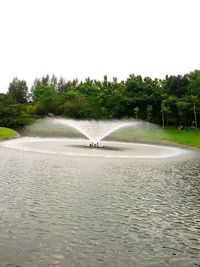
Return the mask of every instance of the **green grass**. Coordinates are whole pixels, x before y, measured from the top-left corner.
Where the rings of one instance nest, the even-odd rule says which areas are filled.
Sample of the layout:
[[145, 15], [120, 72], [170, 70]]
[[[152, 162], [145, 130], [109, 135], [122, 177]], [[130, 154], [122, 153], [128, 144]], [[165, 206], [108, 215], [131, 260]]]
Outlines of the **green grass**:
[[200, 130], [193, 129], [189, 128], [186, 128], [181, 130], [174, 127], [167, 127], [164, 129], [160, 128], [140, 129], [139, 130], [135, 129], [125, 128], [127, 129], [122, 129], [112, 134], [112, 138], [117, 140], [134, 141], [150, 141], [157, 142], [164, 141], [181, 144], [194, 146], [196, 147], [200, 147]]
[[6, 139], [14, 137], [16, 137], [18, 133], [17, 132], [13, 130], [8, 128], [0, 127], [0, 140]]

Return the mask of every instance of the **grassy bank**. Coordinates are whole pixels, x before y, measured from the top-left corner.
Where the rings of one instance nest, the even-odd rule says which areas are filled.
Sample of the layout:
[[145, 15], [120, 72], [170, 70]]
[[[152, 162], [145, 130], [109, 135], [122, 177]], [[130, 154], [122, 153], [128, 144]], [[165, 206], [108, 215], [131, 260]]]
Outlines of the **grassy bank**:
[[196, 147], [200, 147], [200, 130], [193, 129], [189, 128], [183, 129], [182, 130], [172, 127], [167, 127], [164, 129], [161, 128], [137, 130], [131, 129], [122, 129], [112, 134], [112, 138], [117, 140], [136, 141], [153, 141], [155, 142], [164, 141], [187, 145], [195, 146]]
[[17, 136], [18, 133], [17, 132], [13, 130], [8, 128], [0, 127], [0, 140], [12, 138]]

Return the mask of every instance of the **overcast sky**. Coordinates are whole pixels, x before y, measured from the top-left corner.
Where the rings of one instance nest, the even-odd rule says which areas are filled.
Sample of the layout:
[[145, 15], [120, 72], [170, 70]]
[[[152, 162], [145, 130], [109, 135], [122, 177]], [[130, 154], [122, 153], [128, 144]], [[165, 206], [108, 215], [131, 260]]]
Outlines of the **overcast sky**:
[[80, 80], [88, 77], [101, 79], [106, 73], [110, 79], [115, 76], [121, 79], [126, 79], [130, 73], [140, 74], [144, 76], [163, 78], [167, 74], [183, 74], [200, 68], [200, 0], [4, 0], [0, 0], [0, 92], [5, 92], [11, 80], [16, 76], [20, 79], [25, 79], [30, 87], [35, 77], [53, 73], [68, 79], [78, 78]]

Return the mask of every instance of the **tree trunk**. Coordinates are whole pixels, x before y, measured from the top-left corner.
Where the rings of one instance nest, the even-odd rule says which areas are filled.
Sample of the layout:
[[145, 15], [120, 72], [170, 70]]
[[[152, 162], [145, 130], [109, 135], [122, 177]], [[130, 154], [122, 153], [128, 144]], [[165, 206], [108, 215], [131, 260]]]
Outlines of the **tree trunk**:
[[194, 105], [193, 108], [194, 112], [195, 126], [197, 130], [198, 124], [197, 126], [197, 121], [196, 108], [196, 104], [194, 100]]
[[165, 126], [164, 113], [163, 111], [162, 116], [162, 128], [166, 127]]

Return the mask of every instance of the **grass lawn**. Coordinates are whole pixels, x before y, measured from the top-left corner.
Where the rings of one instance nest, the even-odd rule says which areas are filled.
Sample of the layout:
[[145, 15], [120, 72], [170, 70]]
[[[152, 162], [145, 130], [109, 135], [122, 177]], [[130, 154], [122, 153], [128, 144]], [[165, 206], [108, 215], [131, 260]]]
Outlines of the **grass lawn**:
[[189, 128], [186, 128], [181, 130], [174, 127], [167, 127], [164, 129], [160, 128], [142, 129], [144, 130], [131, 129], [125, 128], [127, 129], [122, 129], [112, 134], [112, 138], [120, 140], [133, 141], [166, 141], [181, 144], [189, 145], [193, 146], [200, 147], [200, 130], [193, 129]]
[[0, 140], [1, 140], [14, 137], [17, 136], [18, 133], [17, 132], [13, 130], [8, 128], [0, 127]]

